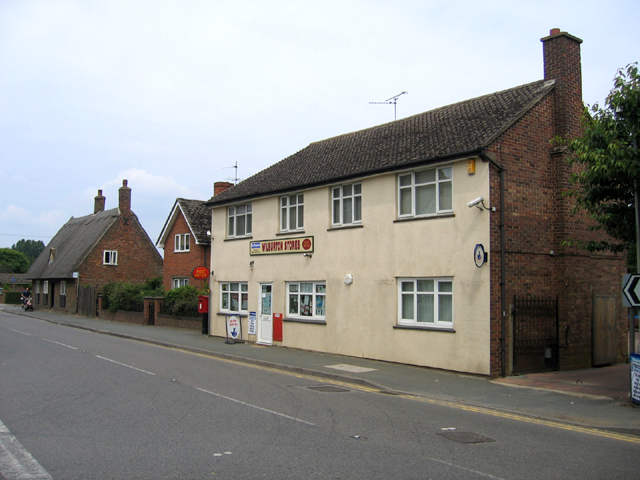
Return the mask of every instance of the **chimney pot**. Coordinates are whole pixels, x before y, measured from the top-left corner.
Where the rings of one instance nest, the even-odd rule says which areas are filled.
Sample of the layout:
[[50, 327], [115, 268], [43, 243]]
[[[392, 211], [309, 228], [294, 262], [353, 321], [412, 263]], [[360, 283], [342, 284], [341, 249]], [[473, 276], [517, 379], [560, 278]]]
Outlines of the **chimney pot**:
[[131, 211], [131, 188], [127, 187], [128, 183], [127, 180], [123, 180], [123, 186], [119, 190], [119, 205], [120, 213], [127, 213]]
[[214, 196], [218, 195], [223, 192], [235, 185], [233, 183], [220, 181], [221, 182], [214, 182]]
[[561, 33], [561, 30], [558, 28], [554, 28], [550, 30], [550, 36], [556, 35]]
[[103, 190], [98, 190], [98, 195], [95, 197], [94, 202], [94, 214], [105, 210], [105, 198], [102, 194]]

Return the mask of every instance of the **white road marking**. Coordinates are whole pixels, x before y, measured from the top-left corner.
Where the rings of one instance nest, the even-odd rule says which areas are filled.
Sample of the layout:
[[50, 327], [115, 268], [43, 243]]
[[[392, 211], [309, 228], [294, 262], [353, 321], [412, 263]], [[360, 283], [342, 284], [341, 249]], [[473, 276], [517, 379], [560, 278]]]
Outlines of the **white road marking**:
[[203, 389], [195, 387], [197, 391], [198, 390], [205, 393], [227, 400], [252, 408], [259, 410], [279, 416], [302, 423], [307, 424], [305, 425], [315, 426], [315, 424], [308, 422], [304, 420], [293, 417], [277, 412], [254, 405], [232, 398]]
[[7, 328], [11, 331], [22, 334], [28, 336], [32, 336], [31, 334], [17, 330], [9, 328]]
[[40, 338], [43, 340], [52, 343], [62, 346], [72, 349], [77, 350], [78, 348], [71, 346], [55, 341], [43, 338]]
[[97, 355], [96, 356], [97, 358], [105, 360], [119, 365], [139, 371], [143, 373], [144, 373], [155, 376], [157, 374], [150, 372], [146, 371], [126, 364], [118, 362], [114, 360], [104, 357]]
[[0, 474], [7, 480], [53, 480], [52, 476], [39, 464], [29, 452], [25, 450], [14, 435], [10, 433], [7, 427], [0, 421]]

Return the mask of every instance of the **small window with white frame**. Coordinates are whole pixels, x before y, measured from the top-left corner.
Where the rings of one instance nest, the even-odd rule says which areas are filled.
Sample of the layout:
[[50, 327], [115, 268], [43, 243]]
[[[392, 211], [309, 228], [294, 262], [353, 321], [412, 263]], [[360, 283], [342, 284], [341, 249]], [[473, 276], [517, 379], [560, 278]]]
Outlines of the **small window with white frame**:
[[106, 265], [117, 265], [118, 255], [116, 250], [104, 250], [103, 255], [103, 264]]
[[174, 289], [189, 285], [189, 279], [186, 277], [175, 277], [173, 278], [172, 279], [172, 289]]
[[186, 252], [190, 250], [190, 233], [185, 233], [183, 234], [176, 234], [175, 237], [174, 248], [174, 252]]
[[453, 328], [453, 278], [403, 278], [398, 280], [398, 293], [399, 303], [398, 321], [399, 325], [447, 328]]
[[297, 194], [280, 197], [281, 207], [281, 232], [301, 231], [304, 227], [304, 194], [300, 193]]
[[252, 203], [228, 207], [228, 238], [252, 236]]
[[453, 212], [453, 193], [452, 189], [453, 179], [453, 166], [447, 166], [433, 169], [417, 171], [398, 175], [398, 206], [399, 218], [427, 216]]
[[339, 186], [332, 188], [332, 226], [344, 226], [358, 224], [362, 224], [362, 185], [359, 183]]
[[221, 312], [231, 312], [235, 313], [246, 312], [248, 311], [248, 282], [220, 282], [220, 292], [221, 294], [220, 301]]
[[313, 319], [324, 320], [326, 312], [326, 282], [287, 282], [288, 309], [288, 316]]

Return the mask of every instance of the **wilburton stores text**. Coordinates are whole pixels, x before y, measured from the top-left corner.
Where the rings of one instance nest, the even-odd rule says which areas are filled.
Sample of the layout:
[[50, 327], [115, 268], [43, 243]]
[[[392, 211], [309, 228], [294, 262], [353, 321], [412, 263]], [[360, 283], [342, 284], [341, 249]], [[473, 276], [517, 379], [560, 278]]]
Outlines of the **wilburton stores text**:
[[282, 240], [252, 241], [250, 255], [258, 255], [278, 253], [313, 253], [313, 237], [303, 237], [294, 239]]
[[[225, 336], [224, 315], [238, 314], [245, 328], [250, 312], [256, 312], [257, 328], [250, 341], [494, 376], [543, 368], [571, 368], [623, 361], [626, 355], [626, 320], [621, 310], [620, 281], [626, 264], [620, 255], [590, 254], [572, 247], [565, 240], [587, 242], [595, 238], [585, 218], [572, 215], [571, 198], [562, 194], [570, 184], [565, 151], [553, 149], [552, 138], [579, 133], [581, 108], [580, 39], [554, 28], [543, 41], [545, 79], [448, 106], [383, 125], [316, 142], [208, 200], [212, 213], [210, 331], [212, 335]], [[603, 356], [597, 356], [596, 320], [602, 320], [608, 332]], [[519, 328], [538, 320], [542, 311], [546, 322], [527, 332]]]

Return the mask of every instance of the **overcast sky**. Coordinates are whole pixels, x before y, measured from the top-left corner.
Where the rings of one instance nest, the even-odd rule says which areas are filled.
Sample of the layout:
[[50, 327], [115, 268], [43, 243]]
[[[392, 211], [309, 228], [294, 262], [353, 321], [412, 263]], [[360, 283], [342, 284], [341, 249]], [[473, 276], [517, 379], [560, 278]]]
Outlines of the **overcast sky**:
[[375, 104], [407, 90], [397, 101], [397, 118], [543, 79], [542, 39], [554, 27], [585, 40], [582, 46], [583, 90], [586, 104], [603, 103], [617, 70], [640, 59], [640, 0], [487, 0], [483, 1], [397, 0], [268, 0], [0, 0], [0, 248], [9, 247], [22, 238], [48, 242], [71, 216], [78, 217], [93, 213], [93, 199], [102, 188], [107, 209], [117, 207], [117, 190], [125, 178], [132, 189], [132, 208], [155, 244], [176, 198], [210, 199], [215, 181], [234, 179], [236, 161], [238, 178], [246, 178], [307, 146], [311, 142], [393, 121], [394, 106]]

